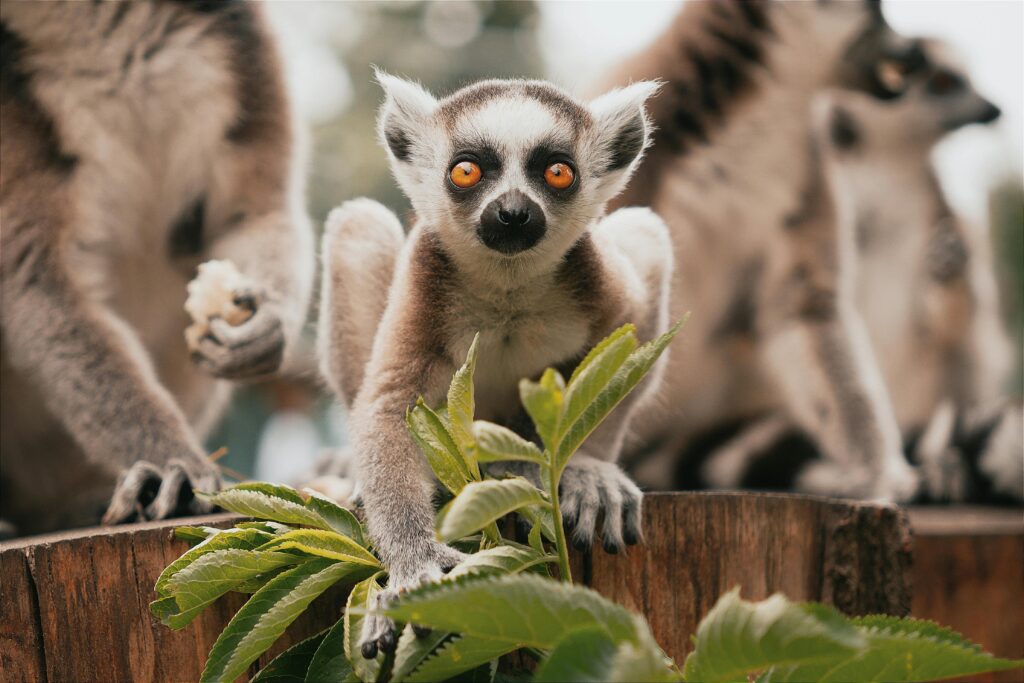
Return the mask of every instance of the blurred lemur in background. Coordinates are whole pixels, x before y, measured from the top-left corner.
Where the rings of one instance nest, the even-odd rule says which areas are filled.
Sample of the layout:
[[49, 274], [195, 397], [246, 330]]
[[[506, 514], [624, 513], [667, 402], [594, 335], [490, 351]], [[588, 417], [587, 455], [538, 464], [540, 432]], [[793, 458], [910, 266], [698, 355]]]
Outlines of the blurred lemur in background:
[[[100, 521], [158, 518], [203, 509], [191, 490], [216, 488], [219, 474], [205, 456], [201, 441], [225, 407], [231, 382], [275, 372], [305, 318], [313, 270], [312, 235], [304, 208], [296, 144], [278, 57], [257, 5], [242, 2], [64, 3], [11, 1], [0, 7], [2, 127], [0, 181], [2, 316], [2, 469], [0, 511], [24, 533]], [[229, 295], [248, 312], [236, 327], [215, 319], [191, 352], [184, 340], [186, 288], [201, 261], [228, 259], [242, 272], [242, 283]]]
[[811, 126], [811, 102], [825, 88], [849, 89], [879, 101], [898, 100], [905, 87], [891, 76], [919, 79], [927, 59], [920, 43], [897, 34], [886, 24], [878, 2], [755, 2], [733, 1], [688, 3], [666, 33], [644, 52], [622, 66], [611, 80], [617, 84], [640, 78], [665, 78], [669, 83], [649, 105], [657, 130], [654, 145], [619, 204], [649, 205], [665, 219], [672, 234], [677, 264], [672, 292], [673, 315], [693, 311], [684, 343], [673, 352], [657, 406], [638, 416], [623, 460], [641, 482], [656, 487], [696, 487], [703, 458], [755, 419], [778, 414], [810, 436], [824, 457], [802, 470], [795, 487], [810, 493], [908, 501], [918, 489], [918, 478], [905, 459], [898, 420], [852, 288], [842, 283], [850, 278], [851, 250], [844, 245], [837, 205], [825, 187]]
[[[841, 238], [853, 254], [850, 285], [858, 312], [863, 316], [911, 458], [921, 470], [924, 500], [1024, 500], [1024, 427], [1021, 406], [1007, 403], [1002, 387], [1012, 367], [1012, 345], [1000, 322], [993, 266], [986, 235], [974, 231], [952, 212], [938, 183], [929, 157], [935, 144], [948, 133], [968, 124], [992, 122], [1000, 111], [974, 91], [964, 71], [942, 43], [921, 40], [923, 61], [911, 71], [892, 71], [883, 75], [898, 97], [884, 101], [850, 91], [829, 91], [815, 103], [815, 131], [830, 192], [839, 206]], [[815, 463], [815, 443], [783, 416], [769, 416], [753, 423], [711, 455], [703, 466], [704, 480], [714, 487], [783, 486]]]
[[[386, 99], [380, 118], [380, 133], [399, 184], [411, 200], [419, 220], [403, 244], [399, 222], [387, 209], [367, 199], [347, 203], [329, 217], [324, 249], [325, 280], [319, 331], [324, 373], [341, 398], [352, 406], [351, 428], [368, 528], [389, 571], [389, 587], [379, 598], [386, 602], [399, 591], [436, 577], [461, 559], [461, 553], [435, 540], [432, 474], [406, 428], [405, 413], [420, 395], [430, 406], [440, 403], [476, 332], [481, 334], [475, 381], [477, 415], [535, 437], [519, 401], [518, 380], [537, 377], [549, 365], [570, 371], [596, 342], [627, 321], [635, 323], [640, 338], [651, 338], [667, 327], [671, 250], [665, 225], [648, 209], [627, 209], [602, 217], [606, 203], [622, 189], [648, 143], [649, 126], [642, 107], [657, 85], [643, 81], [583, 104], [543, 81], [484, 81], [437, 100], [416, 84], [381, 74]], [[611, 551], [640, 540], [640, 489], [615, 465], [628, 419], [657, 383], [657, 372], [599, 428], [569, 463], [561, 484], [563, 509], [577, 542], [590, 543], [602, 514], [604, 546]], [[364, 656], [395, 647], [391, 623], [373, 614], [365, 620], [361, 640]], [[515, 472], [538, 479], [534, 465]], [[372, 348], [363, 341], [376, 329]], [[352, 306], [366, 292], [372, 297]]]

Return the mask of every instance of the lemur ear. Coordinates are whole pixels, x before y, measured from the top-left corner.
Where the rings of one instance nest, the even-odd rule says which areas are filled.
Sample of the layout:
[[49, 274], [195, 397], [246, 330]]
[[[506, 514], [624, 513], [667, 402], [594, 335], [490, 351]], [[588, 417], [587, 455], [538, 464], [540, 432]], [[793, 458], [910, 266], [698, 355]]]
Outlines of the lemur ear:
[[606, 159], [605, 173], [622, 170], [628, 167], [639, 158], [644, 149], [648, 146], [651, 127], [644, 106], [646, 101], [658, 91], [663, 83], [659, 81], [639, 81], [624, 88], [616, 89], [598, 97], [590, 103], [589, 107], [596, 124], [599, 137], [599, 145]]
[[411, 156], [418, 134], [428, 122], [437, 107], [437, 101], [430, 93], [417, 83], [393, 76], [377, 69], [374, 76], [385, 92], [385, 101], [381, 108], [378, 123], [379, 135], [397, 161], [408, 161]]

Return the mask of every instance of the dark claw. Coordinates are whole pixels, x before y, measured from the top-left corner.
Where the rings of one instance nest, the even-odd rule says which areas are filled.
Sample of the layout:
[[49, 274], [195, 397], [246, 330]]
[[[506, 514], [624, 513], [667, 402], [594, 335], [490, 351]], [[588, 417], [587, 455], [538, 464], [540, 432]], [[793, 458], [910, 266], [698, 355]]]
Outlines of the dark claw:
[[254, 311], [257, 304], [255, 294], [247, 293], [237, 295], [232, 299], [235, 306], [246, 309], [250, 311]]
[[382, 651], [389, 654], [394, 652], [397, 644], [393, 631], [389, 630], [379, 637], [377, 642], [381, 650]]
[[589, 551], [591, 547], [591, 543], [584, 539], [573, 536], [572, 540], [572, 544], [575, 549], [579, 551], [584, 552]]
[[364, 658], [368, 660], [371, 660], [376, 658], [378, 650], [376, 641], [369, 641], [363, 643], [361, 647], [361, 653]]
[[619, 547], [617, 544], [610, 542], [607, 538], [603, 542], [603, 547], [606, 553], [614, 555], [619, 553]]
[[639, 535], [636, 529], [630, 528], [625, 529], [623, 534], [625, 543], [630, 546], [635, 545], [639, 542]]

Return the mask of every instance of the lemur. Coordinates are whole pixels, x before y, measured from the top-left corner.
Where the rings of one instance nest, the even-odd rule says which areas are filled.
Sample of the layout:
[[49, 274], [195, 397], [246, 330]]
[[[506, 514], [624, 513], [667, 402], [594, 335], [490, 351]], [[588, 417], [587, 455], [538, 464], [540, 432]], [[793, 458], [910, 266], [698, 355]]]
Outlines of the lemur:
[[[400, 221], [384, 207], [364, 198], [345, 204], [328, 219], [319, 338], [326, 377], [351, 408], [350, 423], [368, 529], [389, 572], [388, 588], [379, 599], [385, 605], [397, 592], [436, 577], [462, 559], [461, 553], [435, 540], [432, 478], [405, 425], [405, 412], [418, 396], [438, 405], [477, 332], [481, 335], [475, 382], [478, 415], [530, 435], [516, 389], [520, 377], [536, 377], [548, 366], [572, 368], [592, 345], [623, 323], [634, 322], [642, 339], [666, 329], [672, 260], [666, 227], [653, 212], [639, 207], [604, 215], [604, 206], [623, 187], [646, 147], [650, 131], [643, 106], [658, 84], [643, 81], [583, 103], [545, 82], [510, 80], [481, 81], [439, 100], [415, 83], [379, 74], [386, 97], [379, 119], [379, 132], [398, 183], [410, 199], [418, 220], [403, 243]], [[611, 552], [640, 540], [641, 490], [615, 465], [626, 423], [657, 382], [658, 368], [653, 377], [606, 421], [571, 460], [561, 484], [564, 512], [577, 543], [591, 543], [600, 513], [604, 513], [603, 544]], [[367, 658], [395, 646], [391, 623], [373, 615], [365, 621], [360, 647]], [[383, 314], [377, 313], [391, 264], [395, 264]], [[376, 328], [371, 349], [351, 335], [367, 336]], [[366, 293], [363, 305], [348, 305]], [[364, 371], [360, 355], [370, 354]], [[519, 472], [537, 480], [538, 472]]]
[[649, 107], [657, 131], [652, 149], [619, 203], [649, 205], [669, 224], [677, 265], [672, 287], [672, 314], [692, 310], [686, 343], [672, 355], [656, 408], [637, 417], [624, 461], [638, 479], [654, 487], [668, 487], [687, 445], [724, 423], [780, 411], [815, 436], [832, 470], [805, 482], [805, 490], [820, 494], [895, 500], [909, 499], [917, 487], [916, 475], [903, 456], [896, 418], [861, 318], [840, 285], [846, 267], [832, 201], [821, 191], [810, 138], [810, 103], [815, 93], [828, 86], [852, 88], [883, 100], [894, 95], [881, 75], [885, 68], [904, 69], [920, 60], [920, 47], [889, 29], [876, 2], [755, 2], [733, 1], [687, 3], [669, 29], [641, 54], [623, 64], [610, 80], [613, 84], [639, 78], [663, 78], [668, 82]]
[[[276, 49], [257, 5], [239, 2], [65, 3], [10, 1], [0, 7], [0, 103], [2, 119], [0, 178], [2, 329], [2, 515], [25, 533], [100, 521], [112, 522], [163, 517], [205, 509], [191, 490], [217, 488], [220, 476], [205, 456], [201, 441], [224, 409], [232, 381], [256, 378], [276, 371], [295, 340], [305, 316], [313, 272], [312, 230], [304, 210], [300, 158]], [[202, 261], [229, 260], [243, 274], [231, 296], [249, 311], [237, 326], [215, 318], [190, 352], [184, 337], [186, 288]]]
[[[840, 205], [841, 227], [855, 253], [852, 290], [856, 307], [864, 319], [911, 458], [922, 471], [922, 497], [929, 500], [991, 500], [1000, 496], [1024, 501], [1024, 429], [1020, 405], [1007, 405], [1001, 387], [1012, 366], [1011, 344], [999, 318], [994, 271], [985, 236], [975, 234], [950, 210], [929, 159], [934, 146], [950, 132], [972, 123], [990, 123], [1001, 112], [972, 88], [965, 71], [943, 43], [921, 40], [923, 60], [913, 71], [891, 71], [884, 76], [899, 96], [885, 101], [850, 91], [827, 91], [814, 103], [815, 133], [830, 181], [828, 190]], [[703, 467], [706, 482], [717, 487], [787, 485], [787, 475], [797, 482], [814, 463], [814, 445], [789, 422], [773, 415], [756, 422], [713, 454]], [[788, 469], [779, 461], [783, 450], [807, 453], [807, 462], [791, 461]], [[757, 481], [774, 459], [772, 480]]]

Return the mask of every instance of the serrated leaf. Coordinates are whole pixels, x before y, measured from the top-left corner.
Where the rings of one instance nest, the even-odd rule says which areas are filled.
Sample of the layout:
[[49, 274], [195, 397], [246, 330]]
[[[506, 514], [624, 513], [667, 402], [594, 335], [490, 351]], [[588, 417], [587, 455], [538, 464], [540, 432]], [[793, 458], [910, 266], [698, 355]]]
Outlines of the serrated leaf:
[[369, 683], [376, 681], [385, 655], [379, 651], [375, 659], [369, 660], [363, 657], [359, 647], [359, 640], [361, 633], [363, 620], [372, 600], [380, 590], [378, 579], [384, 572], [380, 572], [354, 585], [349, 595], [343, 620], [344, 628], [344, 651], [348, 660], [353, 666], [355, 673], [360, 680]]
[[[317, 634], [301, 641], [283, 651], [273, 659], [252, 678], [250, 683], [305, 683], [307, 670], [315, 653], [327, 634], [327, 629]], [[337, 681], [343, 680], [338, 677]]]
[[404, 679], [408, 683], [429, 683], [446, 680], [470, 670], [517, 649], [515, 644], [494, 641], [489, 639], [458, 636], [443, 644], [434, 654], [424, 660], [419, 667]]
[[330, 525], [318, 514], [304, 505], [259, 491], [239, 489], [226, 489], [213, 494], [195, 494], [199, 497], [223, 508], [240, 514], [266, 520], [325, 529], [329, 529]]
[[350, 538], [360, 545], [366, 547], [366, 540], [360, 523], [353, 513], [318, 492], [308, 489], [309, 498], [306, 503], [306, 507], [314, 511], [324, 519], [332, 530]]
[[[604, 419], [639, 383], [650, 370], [682, 326], [683, 320], [673, 326], [668, 332], [654, 340], [640, 346], [629, 355], [611, 378], [578, 413], [566, 414], [559, 428], [559, 437], [557, 445], [553, 450], [556, 465], [559, 469], [563, 467], [571, 456]], [[588, 372], [597, 372], [593, 367]]]
[[675, 683], [683, 680], [681, 675], [671, 667], [671, 661], [656, 647], [650, 647], [635, 643], [625, 642], [620, 644], [614, 656], [607, 680], [613, 683]]
[[559, 428], [556, 434], [556, 441], [562, 438], [567, 430], [571, 429], [583, 413], [604, 390], [638, 345], [634, 325], [625, 325], [597, 345], [578, 368], [566, 389], [559, 421]]
[[294, 527], [276, 522], [270, 521], [250, 521], [248, 522], [240, 522], [235, 525], [235, 528], [242, 529], [254, 529], [262, 531], [272, 536], [281, 534], [293, 530]]
[[340, 682], [350, 675], [354, 670], [346, 655], [344, 640], [345, 636], [344, 618], [340, 618], [332, 628], [324, 632], [324, 637], [308, 663], [307, 669], [304, 677], [304, 683]]
[[547, 658], [541, 664], [534, 679], [535, 683], [561, 683], [567, 681], [572, 681], [581, 683], [606, 681], [613, 664], [618, 645], [605, 630], [597, 628], [585, 628], [571, 632], [558, 643]]
[[322, 559], [311, 559], [275, 577], [249, 599], [235, 615], [219, 636], [210, 653], [201, 681], [233, 680], [244, 672], [248, 666], [262, 654], [307, 607], [310, 602], [334, 584], [360, 570], [361, 566]]
[[384, 610], [384, 614], [396, 620], [511, 644], [549, 649], [555, 646], [569, 631], [590, 626], [605, 630], [613, 639], [632, 639], [636, 636], [633, 616], [622, 607], [602, 597], [592, 590], [527, 573], [504, 576], [467, 577], [426, 585], [405, 594], [396, 605]]
[[617, 342], [623, 337], [632, 334], [635, 338], [636, 330], [635, 325], [631, 323], [627, 323], [615, 330], [591, 349], [580, 363], [575, 368], [567, 384], [572, 385], [583, 371], [587, 370], [597, 357], [601, 355], [613, 344]]
[[421, 637], [416, 634], [412, 626], [407, 624], [400, 635], [395, 654], [395, 659], [392, 671], [391, 683], [401, 683], [410, 674], [444, 641], [452, 635], [445, 631], [433, 630]]
[[526, 379], [521, 380], [519, 386], [521, 402], [531, 419], [539, 436], [547, 448], [551, 449], [555, 443], [556, 431], [564, 393], [558, 387], [565, 387], [561, 377], [553, 368], [548, 368], [542, 376], [540, 381], [536, 382]]
[[859, 626], [858, 630], [867, 638], [867, 648], [853, 655], [822, 663], [811, 663], [795, 666], [778, 666], [772, 670], [771, 681], [793, 681], [814, 680], [829, 683], [848, 681], [884, 681], [896, 683], [906, 681], [933, 681], [954, 677], [961, 677], [999, 670], [1024, 669], [1024, 660], [1013, 661], [995, 658], [958, 634], [926, 621], [887, 617], [866, 620], [883, 626]]
[[531, 506], [520, 509], [517, 513], [529, 522], [532, 528], [540, 527], [541, 532], [549, 541], [554, 542], [555, 538], [554, 518], [551, 509], [546, 505], [541, 506]]
[[177, 602], [173, 596], [166, 596], [153, 601], [149, 605], [150, 611], [157, 619], [164, 623], [172, 616], [180, 612]]
[[523, 461], [535, 463], [539, 465], [545, 465], [546, 461], [542, 452], [536, 445], [520, 436], [513, 431], [497, 424], [484, 421], [476, 421], [472, 427], [476, 443], [475, 449], [479, 462]]
[[446, 542], [452, 541], [480, 530], [507, 514], [525, 506], [545, 503], [543, 494], [527, 480], [519, 477], [502, 480], [490, 480], [468, 483], [452, 502], [443, 518], [438, 534], [441, 539]]
[[553, 556], [549, 556], [538, 552], [532, 548], [516, 545], [503, 545], [486, 549], [473, 554], [454, 568], [447, 576], [452, 579], [471, 574], [481, 575], [488, 574], [514, 574], [546, 561], [558, 560]]
[[280, 498], [299, 505], [305, 505], [306, 499], [295, 489], [285, 485], [273, 484], [265, 482], [252, 481], [239, 483], [226, 488], [225, 490], [240, 490], [260, 492], [270, 496]]
[[224, 530], [218, 528], [205, 526], [182, 526], [174, 529], [173, 535], [177, 538], [186, 541], [193, 545], [197, 544]]
[[[472, 458], [471, 452], [474, 444], [473, 423], [475, 409], [474, 386], [473, 381], [476, 365], [479, 334], [477, 332], [472, 342], [465, 362], [454, 375], [447, 396], [447, 407], [450, 430], [454, 441], [464, 457]], [[469, 462], [470, 470], [476, 469], [475, 463]]]
[[168, 617], [165, 623], [174, 629], [181, 629], [193, 620], [200, 611], [224, 594], [234, 589], [244, 582], [286, 566], [301, 563], [304, 558], [286, 553], [262, 552], [254, 550], [224, 549], [203, 555], [168, 579], [165, 585], [166, 594], [174, 597], [180, 613]]
[[376, 557], [363, 547], [350, 538], [333, 531], [317, 529], [297, 529], [273, 538], [259, 547], [261, 551], [293, 549], [307, 554], [335, 560], [359, 564], [378, 569], [380, 564]]
[[453, 494], [457, 494], [465, 484], [473, 479], [459, 449], [444, 423], [420, 398], [416, 405], [407, 412], [406, 419], [408, 429], [426, 457], [431, 468], [438, 480]]
[[216, 533], [209, 536], [176, 559], [163, 570], [157, 580], [154, 589], [160, 595], [167, 595], [166, 586], [170, 578], [205, 554], [227, 549], [237, 549], [252, 550], [266, 542], [271, 536], [261, 529], [218, 529]]
[[543, 545], [542, 534], [542, 526], [540, 522], [532, 524], [528, 537], [528, 542], [529, 546], [539, 553], [543, 554], [545, 550]]

